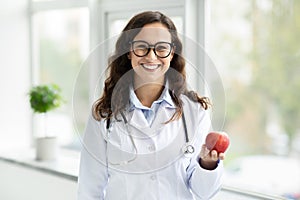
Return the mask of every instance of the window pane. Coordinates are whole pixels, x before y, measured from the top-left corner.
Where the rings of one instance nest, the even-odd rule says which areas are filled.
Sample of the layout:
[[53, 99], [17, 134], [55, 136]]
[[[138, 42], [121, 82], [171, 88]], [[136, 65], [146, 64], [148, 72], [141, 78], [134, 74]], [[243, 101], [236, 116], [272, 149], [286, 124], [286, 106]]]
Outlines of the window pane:
[[[47, 117], [47, 125], [48, 133], [57, 135], [59, 137], [62, 144], [69, 144], [76, 136], [73, 126], [72, 109], [72, 99], [75, 80], [77, 75], [84, 60], [87, 56], [89, 52], [89, 17], [88, 8], [77, 8], [75, 9], [58, 10], [42, 12], [35, 14], [33, 18], [34, 36], [34, 57], [36, 65], [35, 67], [38, 71], [36, 79], [38, 84], [43, 84], [54, 83], [60, 86], [62, 90], [62, 94], [66, 102], [62, 107], [54, 111], [50, 111]], [[88, 104], [88, 90], [84, 88], [76, 91], [81, 91], [80, 100], [76, 99], [77, 101], [82, 101], [84, 105]], [[39, 135], [41, 131], [37, 121], [35, 128], [35, 134]], [[86, 119], [82, 119], [82, 122], [76, 122], [82, 124], [79, 129], [83, 129]]]
[[226, 96], [227, 115], [224, 130], [230, 134], [232, 143], [226, 157], [227, 176], [224, 182], [231, 186], [242, 187], [248, 190], [281, 195], [300, 195], [300, 165], [299, 161], [300, 129], [300, 106], [298, 102], [300, 98], [300, 81], [298, 77], [300, 70], [299, 64], [300, 58], [299, 44], [300, 24], [300, 1], [286, 0], [288, 1], [272, 0], [250, 1], [228, 0], [222, 3], [216, 0], [211, 0], [210, 23], [208, 31], [209, 39], [209, 54], [212, 58], [223, 80]]
[[[117, 19], [119, 20], [114, 20], [110, 23], [109, 24], [109, 36], [111, 37], [120, 34], [123, 29], [126, 25], [129, 20], [130, 19]], [[171, 17], [170, 17], [174, 23], [179, 33], [183, 33], [183, 20], [181, 16], [173, 16]]]

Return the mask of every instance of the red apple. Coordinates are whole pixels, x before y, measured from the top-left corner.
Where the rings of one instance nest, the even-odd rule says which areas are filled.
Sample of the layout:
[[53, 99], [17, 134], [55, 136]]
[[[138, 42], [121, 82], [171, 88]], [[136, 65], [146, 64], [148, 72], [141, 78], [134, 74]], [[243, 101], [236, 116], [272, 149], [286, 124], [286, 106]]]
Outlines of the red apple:
[[215, 132], [211, 132], [207, 135], [205, 143], [206, 143], [206, 147], [211, 151], [211, 150], [215, 150], [219, 153], [224, 153], [228, 147], [230, 143], [229, 136], [224, 132], [219, 132], [213, 131]]

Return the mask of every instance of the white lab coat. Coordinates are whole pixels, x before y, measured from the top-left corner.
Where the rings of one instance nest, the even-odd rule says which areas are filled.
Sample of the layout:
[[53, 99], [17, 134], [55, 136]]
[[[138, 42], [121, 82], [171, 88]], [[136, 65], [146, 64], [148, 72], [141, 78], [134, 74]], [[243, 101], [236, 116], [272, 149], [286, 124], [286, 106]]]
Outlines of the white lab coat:
[[[176, 110], [171, 106], [162, 103], [151, 126], [149, 126], [141, 110], [135, 110], [124, 113], [128, 122], [128, 129], [121, 116], [111, 122], [110, 133], [106, 132], [106, 120], [97, 121], [90, 117], [87, 125], [83, 141], [83, 146], [78, 183], [78, 200], [98, 200], [102, 199], [115, 200], [159, 200], [183, 200], [202, 199], [207, 200], [212, 198], [219, 190], [221, 186], [221, 177], [223, 169], [222, 161], [215, 170], [206, 170], [200, 167], [198, 162], [200, 149], [210, 128], [210, 118], [208, 112], [203, 109], [199, 103], [193, 102], [186, 97], [182, 95], [184, 110], [190, 142], [195, 148], [195, 153], [187, 158], [182, 152], [182, 148], [185, 143], [184, 129], [182, 120], [177, 120], [166, 124], [162, 123], [170, 119], [170, 118]], [[137, 153], [130, 138], [129, 134], [131, 134], [133, 141], [136, 146]]]

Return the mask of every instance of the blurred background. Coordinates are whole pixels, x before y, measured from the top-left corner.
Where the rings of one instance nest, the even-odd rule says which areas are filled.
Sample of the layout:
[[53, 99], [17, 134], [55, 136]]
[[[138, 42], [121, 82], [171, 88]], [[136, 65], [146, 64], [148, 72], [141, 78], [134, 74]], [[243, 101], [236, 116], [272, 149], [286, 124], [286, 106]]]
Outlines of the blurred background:
[[[245, 1], [233, 0], [171, 0], [162, 1], [86, 0], [5, 0], [0, 2], [0, 55], [1, 61], [0, 70], [1, 90], [0, 113], [0, 149], [4, 152], [16, 149], [34, 147], [34, 140], [42, 128], [40, 116], [32, 113], [28, 100], [28, 91], [32, 85], [54, 83], [60, 86], [66, 103], [48, 114], [48, 130], [58, 135], [61, 148], [77, 151], [81, 148], [80, 137], [83, 132], [90, 106], [95, 97], [95, 86], [99, 80], [99, 73], [104, 70], [105, 66], [86, 68], [86, 61], [97, 46], [120, 33], [127, 21], [135, 14], [144, 10], [160, 10], [173, 19], [180, 34], [202, 46], [213, 63], [221, 80], [224, 96], [213, 98], [217, 108], [222, 107], [222, 112], [213, 111], [218, 128], [227, 132], [231, 139], [231, 145], [226, 156], [225, 165], [224, 190], [243, 195], [238, 199], [245, 199], [249, 193], [258, 193], [264, 195], [272, 195], [285, 199], [300, 199], [300, 80], [298, 76], [300, 72], [300, 0], [249, 0]], [[196, 77], [190, 77], [190, 86], [205, 94]], [[195, 68], [206, 76], [201, 60]], [[209, 89], [211, 93], [217, 93], [220, 88], [216, 88], [212, 85]], [[0, 183], [3, 178], [5, 171], [0, 171]], [[8, 185], [4, 182], [0, 184], [5, 188]], [[191, 53], [186, 50], [185, 54]], [[224, 199], [220, 196], [216, 198]]]

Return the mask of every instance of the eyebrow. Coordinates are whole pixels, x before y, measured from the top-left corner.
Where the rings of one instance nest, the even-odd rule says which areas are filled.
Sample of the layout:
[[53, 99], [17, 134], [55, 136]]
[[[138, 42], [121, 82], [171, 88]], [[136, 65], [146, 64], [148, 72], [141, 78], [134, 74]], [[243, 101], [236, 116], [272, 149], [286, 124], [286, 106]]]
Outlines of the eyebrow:
[[172, 41], [158, 41], [154, 43], [150, 43], [150, 42], [143, 40], [132, 40], [132, 42], [144, 42], [149, 44], [150, 45], [154, 45], [161, 42], [172, 43]]

